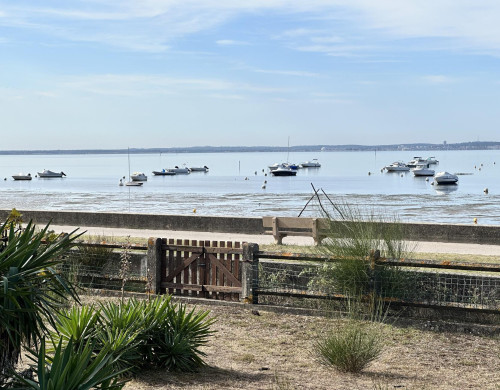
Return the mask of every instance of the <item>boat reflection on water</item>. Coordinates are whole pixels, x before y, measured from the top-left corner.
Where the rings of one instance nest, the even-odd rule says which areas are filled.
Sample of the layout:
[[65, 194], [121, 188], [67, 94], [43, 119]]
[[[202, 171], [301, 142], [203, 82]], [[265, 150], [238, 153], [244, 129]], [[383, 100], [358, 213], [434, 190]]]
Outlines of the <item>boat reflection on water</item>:
[[445, 195], [449, 194], [458, 190], [458, 185], [454, 184], [452, 185], [435, 185], [435, 190], [438, 195]]

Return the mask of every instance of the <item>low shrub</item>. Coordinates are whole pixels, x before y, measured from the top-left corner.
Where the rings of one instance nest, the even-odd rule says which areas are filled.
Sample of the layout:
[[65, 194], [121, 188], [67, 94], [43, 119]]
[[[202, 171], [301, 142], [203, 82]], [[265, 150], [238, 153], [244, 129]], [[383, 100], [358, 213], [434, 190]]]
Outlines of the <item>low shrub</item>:
[[348, 320], [347, 322], [329, 333], [326, 337], [321, 338], [315, 342], [314, 348], [318, 359], [323, 365], [332, 366], [340, 371], [345, 372], [357, 373], [364, 369], [367, 365], [378, 357], [382, 350], [382, 342], [381, 331], [372, 323], [366, 323], [354, 320]]

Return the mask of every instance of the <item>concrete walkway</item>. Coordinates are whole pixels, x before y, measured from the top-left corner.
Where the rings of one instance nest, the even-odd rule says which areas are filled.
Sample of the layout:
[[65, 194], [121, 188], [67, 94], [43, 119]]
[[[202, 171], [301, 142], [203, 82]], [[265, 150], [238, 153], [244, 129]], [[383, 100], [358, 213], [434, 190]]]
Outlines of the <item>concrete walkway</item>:
[[[260, 244], [274, 244], [274, 238], [270, 235], [256, 235], [206, 232], [154, 230], [113, 228], [99, 227], [80, 227], [79, 230], [84, 231], [91, 235], [100, 235], [110, 237], [124, 237], [128, 236], [142, 238], [147, 238], [152, 237], [182, 239], [199, 240], [232, 241], [241, 241], [252, 242]], [[500, 259], [500, 245], [467, 244], [459, 243], [427, 242], [415, 242], [416, 245], [415, 252], [428, 253], [437, 253], [483, 255], [498, 256]], [[313, 239], [309, 237], [287, 237], [282, 240], [285, 245], [313, 245]], [[68, 232], [73, 231], [76, 227], [55, 225], [49, 227], [56, 232]]]

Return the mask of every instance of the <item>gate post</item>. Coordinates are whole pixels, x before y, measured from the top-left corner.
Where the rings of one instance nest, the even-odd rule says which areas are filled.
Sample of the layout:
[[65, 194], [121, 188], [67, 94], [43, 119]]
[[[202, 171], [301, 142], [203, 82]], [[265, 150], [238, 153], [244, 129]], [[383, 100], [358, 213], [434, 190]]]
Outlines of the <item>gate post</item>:
[[246, 302], [254, 304], [258, 304], [258, 297], [256, 291], [258, 287], [258, 258], [256, 254], [259, 250], [258, 244], [254, 243], [243, 243], [243, 258], [241, 271], [242, 273], [242, 292], [240, 296], [240, 300]]
[[162, 239], [150, 237], [148, 240], [147, 261], [147, 266], [148, 284], [151, 289], [151, 293], [159, 294], [161, 290], [161, 269], [162, 247]]

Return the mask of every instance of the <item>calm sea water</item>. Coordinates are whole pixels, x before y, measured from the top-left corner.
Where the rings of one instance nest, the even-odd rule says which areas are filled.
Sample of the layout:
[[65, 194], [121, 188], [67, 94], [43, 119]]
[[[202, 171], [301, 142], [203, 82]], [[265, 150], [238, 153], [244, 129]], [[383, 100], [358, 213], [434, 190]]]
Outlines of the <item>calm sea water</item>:
[[[398, 215], [403, 222], [472, 223], [474, 217], [482, 224], [500, 224], [500, 151], [442, 151], [435, 156], [440, 162], [435, 168], [436, 172], [447, 171], [460, 174], [457, 186], [436, 186], [422, 178], [415, 178], [412, 173], [393, 173], [381, 172], [382, 167], [396, 160], [407, 162], [415, 155], [430, 156], [428, 152], [322, 152], [312, 153], [269, 153], [145, 154], [130, 155], [131, 171], [145, 171], [149, 180], [140, 188], [118, 186], [120, 177], [128, 176], [128, 155], [34, 155], [0, 156], [0, 178], [7, 178], [0, 182], [0, 209], [72, 210], [180, 214], [192, 214], [195, 208], [198, 215], [260, 216], [266, 215], [297, 216], [313, 193], [312, 186], [325, 191], [335, 202], [356, 204], [360, 209], [381, 214]], [[295, 177], [273, 177], [268, 172], [267, 166], [288, 159], [297, 163], [317, 158], [323, 166], [318, 169], [301, 169]], [[151, 171], [183, 165], [192, 166], [209, 166], [209, 172], [156, 178]], [[65, 172], [67, 177], [60, 179], [45, 179], [35, 178], [31, 181], [14, 181], [10, 175], [21, 172], [35, 174], [45, 168]], [[318, 216], [317, 202], [311, 202], [302, 215]]]

